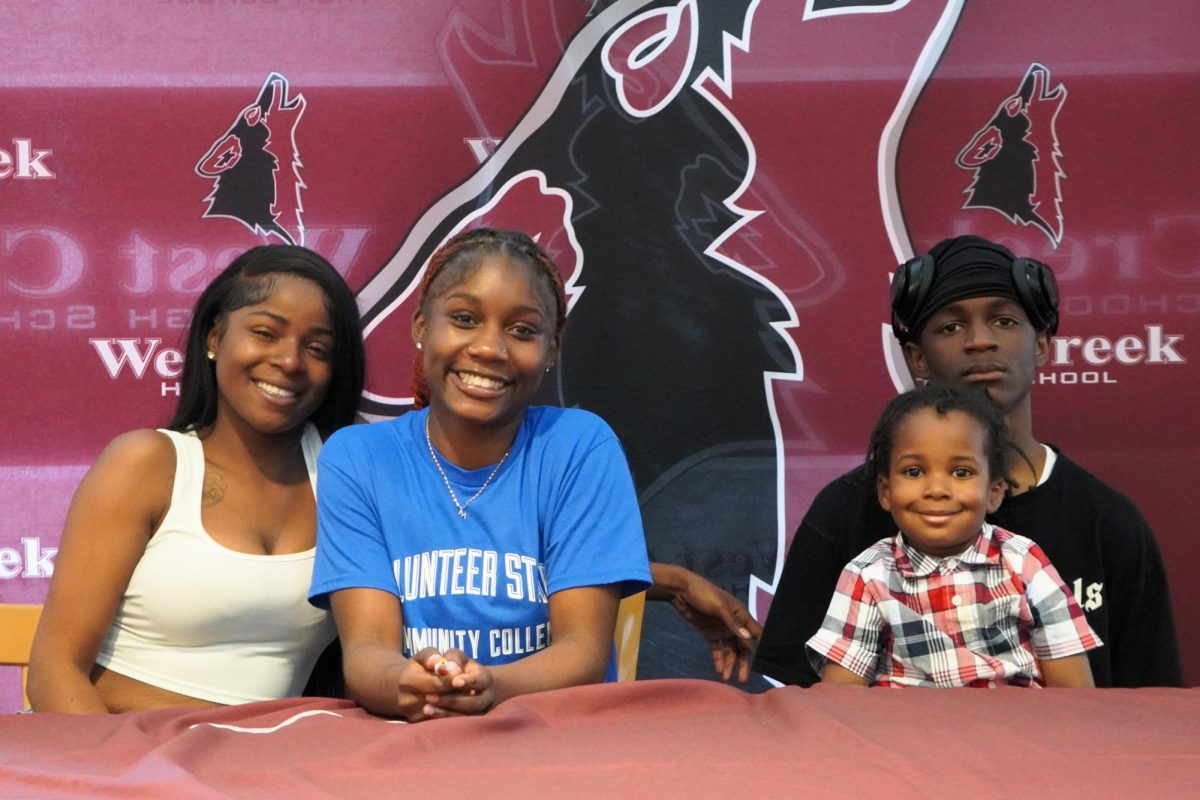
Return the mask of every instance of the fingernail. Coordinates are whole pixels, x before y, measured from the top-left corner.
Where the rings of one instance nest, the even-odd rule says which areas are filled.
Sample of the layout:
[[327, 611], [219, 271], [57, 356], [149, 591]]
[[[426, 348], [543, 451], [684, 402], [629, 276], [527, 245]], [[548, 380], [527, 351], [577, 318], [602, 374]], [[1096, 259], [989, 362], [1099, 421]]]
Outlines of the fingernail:
[[752, 638], [750, 631], [747, 628], [743, 627], [739, 628], [738, 632], [741, 637], [745, 639], [749, 639]]

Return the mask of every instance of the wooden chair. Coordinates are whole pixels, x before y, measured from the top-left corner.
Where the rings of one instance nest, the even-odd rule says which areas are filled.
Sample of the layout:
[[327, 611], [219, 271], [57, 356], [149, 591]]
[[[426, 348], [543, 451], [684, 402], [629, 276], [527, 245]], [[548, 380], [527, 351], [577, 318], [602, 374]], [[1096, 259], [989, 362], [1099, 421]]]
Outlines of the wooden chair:
[[620, 603], [614, 640], [616, 645], [618, 681], [635, 681], [645, 603], [645, 593], [642, 592], [623, 599]]
[[42, 609], [42, 605], [32, 604], [0, 604], [0, 666], [21, 666], [21, 683], [23, 700], [27, 704], [28, 700], [25, 694], [29, 660], [32, 643]]

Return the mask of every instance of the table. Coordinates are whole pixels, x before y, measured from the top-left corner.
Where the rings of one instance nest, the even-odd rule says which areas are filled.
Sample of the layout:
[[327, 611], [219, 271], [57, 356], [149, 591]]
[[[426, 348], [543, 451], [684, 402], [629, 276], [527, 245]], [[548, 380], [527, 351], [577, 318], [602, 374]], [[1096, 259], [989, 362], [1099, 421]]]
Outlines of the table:
[[375, 718], [345, 700], [293, 699], [198, 711], [173, 709], [116, 716], [18, 715], [0, 719], [0, 796], [61, 798], [376, 797], [462, 798], [466, 792], [488, 800], [543, 797], [702, 798], [989, 796], [1007, 795], [1089, 797], [1196, 796], [1200, 791], [1200, 689], [897, 690], [826, 686], [775, 689], [758, 695], [706, 680], [665, 680], [571, 688], [513, 699], [482, 716], [408, 724]]

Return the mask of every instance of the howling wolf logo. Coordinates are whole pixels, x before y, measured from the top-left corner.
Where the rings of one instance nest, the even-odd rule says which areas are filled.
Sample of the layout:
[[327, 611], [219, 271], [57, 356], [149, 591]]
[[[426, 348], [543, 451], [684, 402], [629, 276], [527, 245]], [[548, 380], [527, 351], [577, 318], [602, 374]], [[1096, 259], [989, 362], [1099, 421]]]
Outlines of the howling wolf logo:
[[307, 104], [303, 95], [289, 96], [288, 80], [280, 73], [271, 73], [264, 83], [256, 101], [242, 110], [226, 133], [216, 141], [194, 168], [199, 176], [213, 180], [213, 188], [206, 198], [208, 206], [202, 217], [224, 217], [238, 221], [257, 234], [277, 237], [289, 244], [303, 244], [304, 234], [300, 193], [306, 187], [299, 175], [301, 165], [295, 141], [295, 131]]
[[1003, 101], [988, 124], [974, 134], [969, 144], [959, 153], [956, 162], [961, 168], [974, 171], [976, 177], [965, 191], [969, 196], [963, 208], [989, 208], [1002, 214], [1013, 222], [1035, 226], [1043, 231], [1057, 248], [1063, 233], [1060, 180], [1066, 176], [1058, 164], [1061, 154], [1055, 123], [1067, 97], [1067, 91], [1061, 83], [1049, 91], [1050, 75], [1046, 67], [1036, 63], [1030, 66], [1016, 93]]
[[[617, 0], [599, 10], [573, 37], [538, 97], [477, 171], [439, 198], [402, 237], [396, 253], [358, 293], [370, 364], [412, 364], [410, 329], [416, 287], [432, 251], [456, 231], [481, 224], [519, 228], [537, 237], [563, 270], [570, 298], [570, 319], [558, 366], [543, 384], [541, 402], [585, 408], [603, 416], [623, 443], [639, 495], [652, 558], [687, 565], [745, 599], [751, 574], [772, 575], [780, 536], [782, 447], [771, 382], [800, 379], [800, 354], [787, 329], [796, 326], [796, 312], [783, 291], [737, 256], [754, 253], [752, 237], [738, 231], [759, 212], [741, 207], [755, 170], [754, 145], [727, 104], [733, 90], [731, 51], [747, 48], [756, 0]], [[660, 656], [664, 674], [711, 675], [711, 659], [671, 609], [647, 610], [644, 632], [657, 647], [639, 657], [640, 675]], [[411, 407], [408, 369], [374, 369], [361, 409], [374, 418], [396, 416]]]

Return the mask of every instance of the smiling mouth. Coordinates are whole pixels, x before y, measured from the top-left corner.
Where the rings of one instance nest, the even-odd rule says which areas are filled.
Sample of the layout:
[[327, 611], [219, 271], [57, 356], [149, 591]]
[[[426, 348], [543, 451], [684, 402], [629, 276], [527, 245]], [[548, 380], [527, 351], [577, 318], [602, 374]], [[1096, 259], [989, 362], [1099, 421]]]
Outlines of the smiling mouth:
[[272, 397], [280, 399], [291, 399], [296, 397], [298, 392], [291, 390], [258, 380], [253, 380], [254, 384], [266, 394]]
[[471, 372], [459, 371], [453, 372], [459, 380], [466, 386], [490, 391], [499, 391], [503, 389], [508, 385], [507, 381]]
[[944, 521], [949, 519], [956, 515], [960, 511], [952, 510], [945, 511], [920, 511], [916, 512], [919, 516], [929, 522], [935, 522]]

